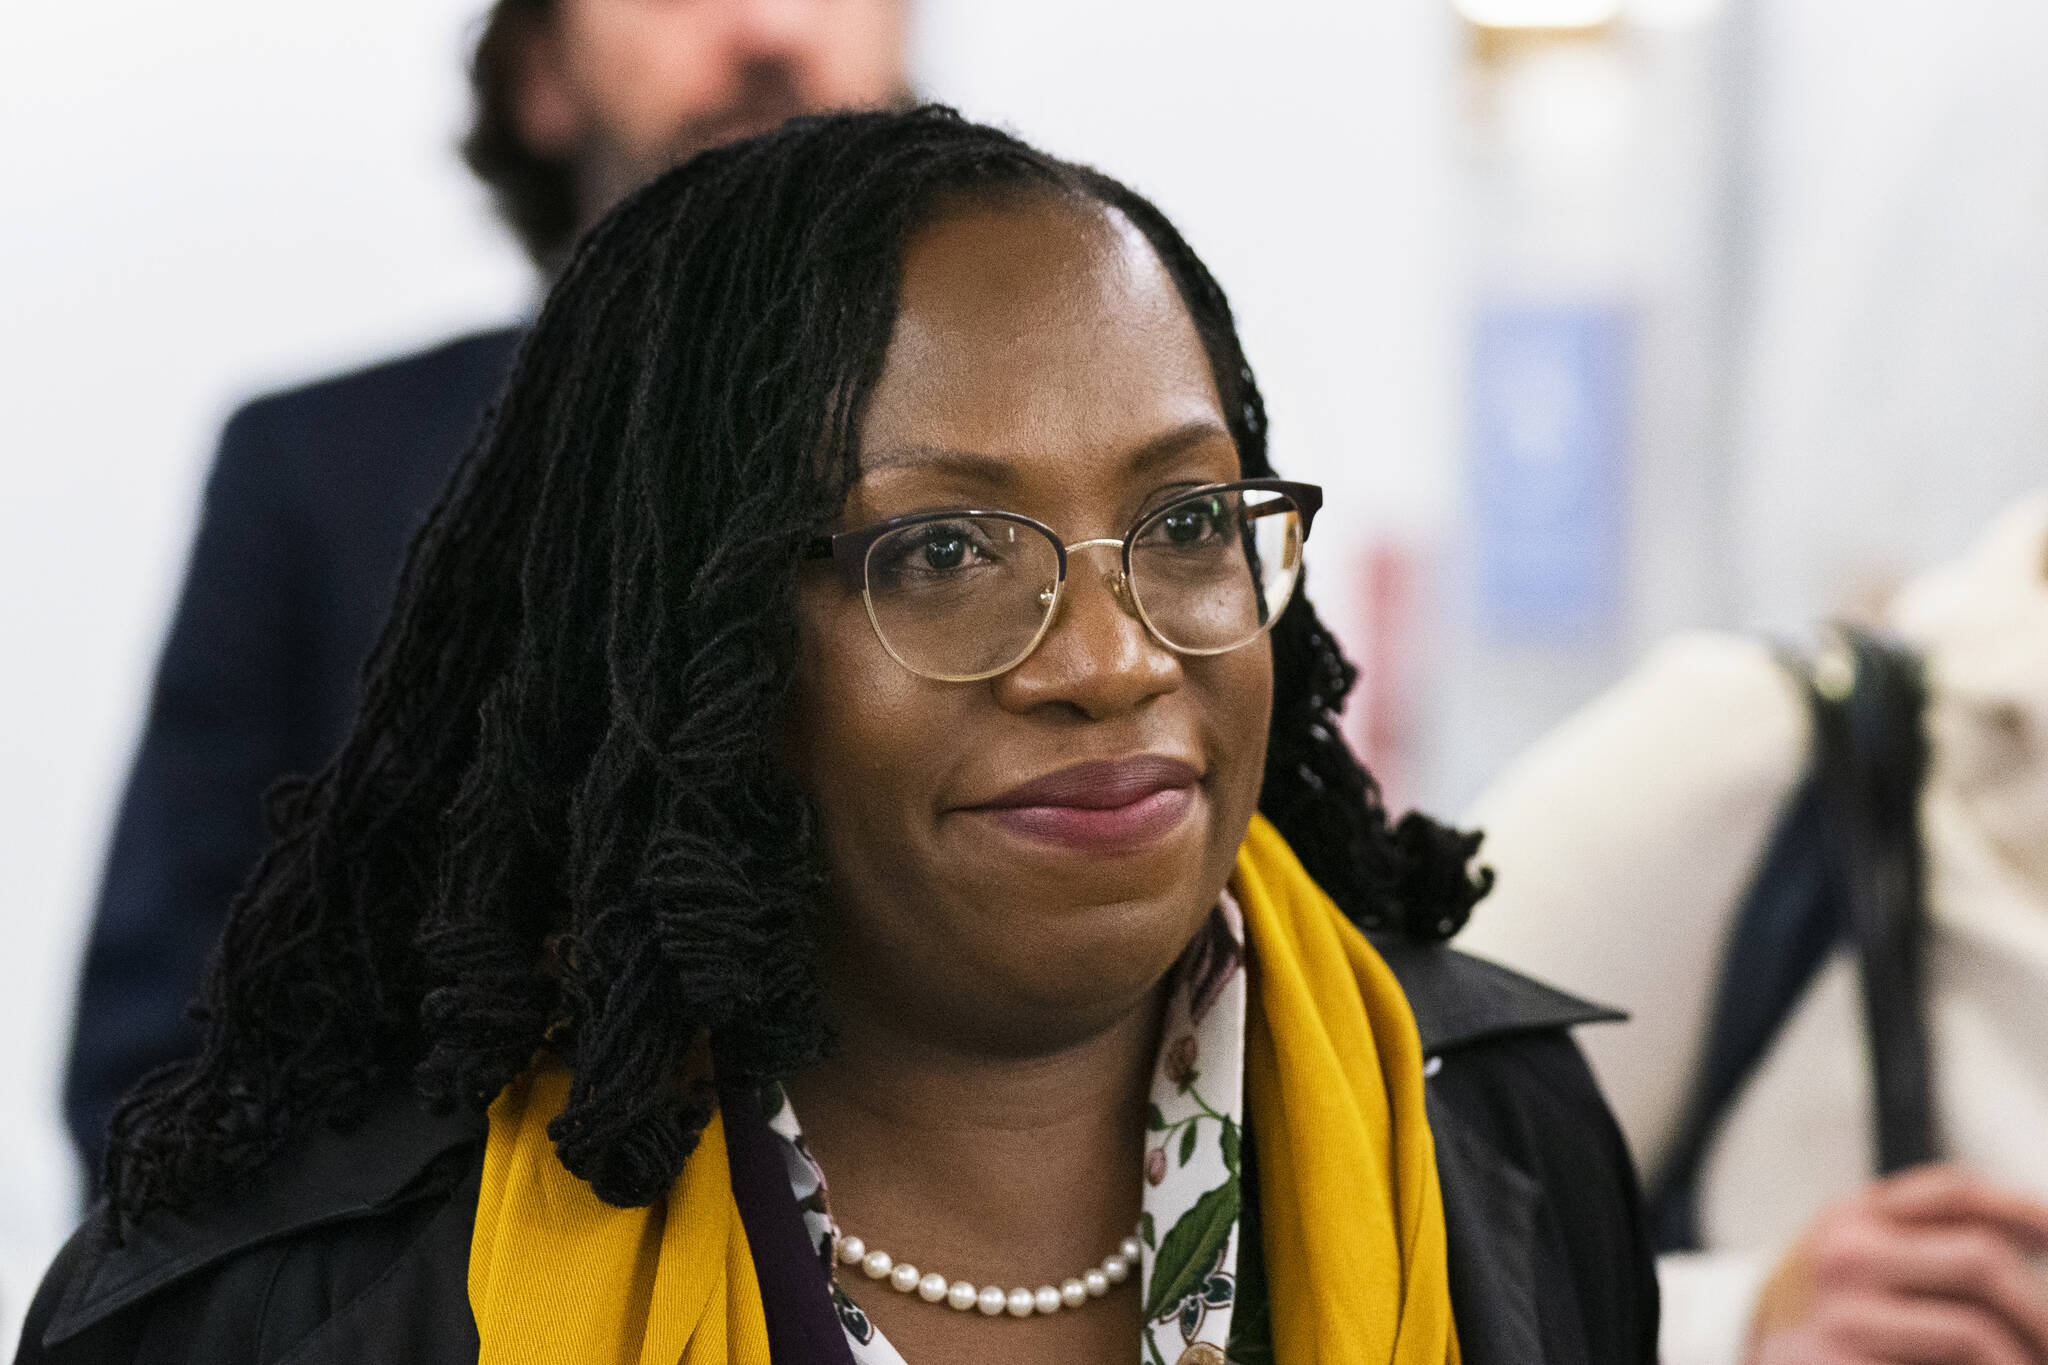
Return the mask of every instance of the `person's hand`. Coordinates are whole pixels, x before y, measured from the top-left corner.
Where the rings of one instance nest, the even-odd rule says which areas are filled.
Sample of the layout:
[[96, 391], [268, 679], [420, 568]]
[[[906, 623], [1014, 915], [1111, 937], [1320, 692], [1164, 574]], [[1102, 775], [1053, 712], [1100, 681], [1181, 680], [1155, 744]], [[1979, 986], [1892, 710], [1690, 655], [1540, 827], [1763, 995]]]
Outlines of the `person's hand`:
[[1748, 1365], [1861, 1365], [1865, 1362], [1900, 1362], [1915, 1365], [2048, 1365], [2048, 1277], [2041, 1258], [2048, 1253], [2048, 1206], [1991, 1186], [1949, 1166], [1922, 1167], [1870, 1186], [1823, 1212], [1781, 1260], [1764, 1288], [1751, 1324]]

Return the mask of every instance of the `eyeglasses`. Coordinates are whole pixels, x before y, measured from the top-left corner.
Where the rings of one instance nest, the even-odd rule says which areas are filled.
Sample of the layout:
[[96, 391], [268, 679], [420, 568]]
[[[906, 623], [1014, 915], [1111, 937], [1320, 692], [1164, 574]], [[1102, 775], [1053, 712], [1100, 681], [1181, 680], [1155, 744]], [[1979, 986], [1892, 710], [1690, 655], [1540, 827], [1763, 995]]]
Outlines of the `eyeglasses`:
[[848, 587], [862, 592], [870, 620], [885, 650], [908, 670], [933, 680], [965, 682], [989, 678], [1022, 664], [1048, 632], [1065, 587], [1070, 554], [1095, 547], [1118, 546], [1120, 566], [1103, 577], [1106, 586], [1161, 644], [1183, 655], [1217, 655], [1244, 646], [1268, 629], [1286, 605], [1299, 579], [1302, 549], [1323, 496], [1319, 486], [1272, 479], [1254, 479], [1191, 488], [1141, 515], [1125, 536], [1065, 544], [1048, 526], [1020, 514], [968, 509], [919, 513], [820, 538], [806, 548], [808, 558], [830, 557]]

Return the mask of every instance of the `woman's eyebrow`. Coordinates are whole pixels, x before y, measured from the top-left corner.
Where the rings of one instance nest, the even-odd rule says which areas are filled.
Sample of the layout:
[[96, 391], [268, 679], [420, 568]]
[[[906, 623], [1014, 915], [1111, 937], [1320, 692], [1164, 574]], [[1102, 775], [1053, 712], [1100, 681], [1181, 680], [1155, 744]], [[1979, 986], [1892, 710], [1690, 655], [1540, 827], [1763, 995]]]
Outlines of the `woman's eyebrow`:
[[[864, 474], [909, 467], [957, 476], [997, 487], [1006, 486], [1014, 480], [1017, 471], [1013, 461], [982, 452], [916, 443], [889, 445], [864, 453], [861, 462]], [[1122, 457], [1126, 474], [1143, 475], [1183, 454], [1191, 448], [1211, 440], [1233, 441], [1230, 433], [1220, 422], [1205, 418], [1184, 423], [1134, 447]]]
[[1204, 418], [1185, 423], [1134, 448], [1125, 457], [1126, 472], [1135, 475], [1146, 474], [1180, 456], [1193, 447], [1211, 440], [1235, 443], [1228, 429], [1213, 419]]
[[987, 453], [916, 443], [889, 446], [863, 453], [860, 461], [863, 474], [908, 467], [954, 475], [996, 485], [1008, 483], [1013, 473], [1011, 462]]

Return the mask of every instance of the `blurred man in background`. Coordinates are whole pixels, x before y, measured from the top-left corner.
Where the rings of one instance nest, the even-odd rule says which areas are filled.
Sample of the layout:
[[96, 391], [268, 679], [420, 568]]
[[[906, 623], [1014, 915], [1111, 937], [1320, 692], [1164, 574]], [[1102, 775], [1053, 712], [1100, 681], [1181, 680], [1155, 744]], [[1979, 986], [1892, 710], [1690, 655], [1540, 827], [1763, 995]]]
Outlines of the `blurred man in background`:
[[[188, 573], [163, 652], [138, 753], [120, 809], [85, 957], [65, 1096], [67, 1125], [95, 1176], [108, 1120], [119, 1096], [148, 1069], [184, 1054], [196, 1037], [185, 1012], [228, 906], [266, 843], [260, 798], [279, 777], [320, 767], [345, 733], [356, 708], [359, 671], [382, 626], [406, 546], [476, 431], [517, 351], [517, 327], [459, 338], [433, 350], [250, 403], [228, 422], [207, 488]], [[895, 104], [907, 99], [905, 0], [498, 0], [485, 20], [471, 70], [475, 117], [463, 151], [544, 274], [558, 271], [578, 235], [639, 184], [700, 150], [764, 131], [803, 111]]]

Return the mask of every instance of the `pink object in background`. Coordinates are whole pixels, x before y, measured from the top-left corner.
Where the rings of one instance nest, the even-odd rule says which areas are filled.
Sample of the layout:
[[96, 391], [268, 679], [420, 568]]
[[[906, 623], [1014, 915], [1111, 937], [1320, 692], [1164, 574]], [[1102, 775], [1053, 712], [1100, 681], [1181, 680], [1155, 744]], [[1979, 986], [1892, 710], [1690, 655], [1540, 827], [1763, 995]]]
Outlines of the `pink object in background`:
[[1363, 621], [1353, 638], [1360, 643], [1356, 663], [1361, 674], [1345, 719], [1349, 739], [1365, 765], [1378, 781], [1390, 813], [1407, 810], [1417, 765], [1420, 724], [1418, 703], [1419, 687], [1422, 556], [1414, 546], [1396, 541], [1380, 541], [1366, 547], [1361, 559]]

